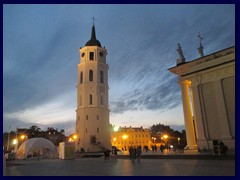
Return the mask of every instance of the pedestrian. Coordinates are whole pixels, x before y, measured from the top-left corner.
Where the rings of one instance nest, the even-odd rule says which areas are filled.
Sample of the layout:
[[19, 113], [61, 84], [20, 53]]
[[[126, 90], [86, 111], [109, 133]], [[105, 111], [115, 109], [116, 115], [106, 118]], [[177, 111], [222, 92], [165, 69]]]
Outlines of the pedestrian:
[[134, 163], [134, 161], [136, 158], [137, 154], [137, 150], [135, 146], [131, 149], [131, 153], [132, 163]]
[[137, 149], [136, 154], [137, 152], [137, 156], [138, 162], [140, 162], [142, 151], [142, 150], [141, 146], [138, 146]]
[[104, 158], [105, 160], [109, 160], [110, 152], [110, 150], [106, 149], [104, 151]]

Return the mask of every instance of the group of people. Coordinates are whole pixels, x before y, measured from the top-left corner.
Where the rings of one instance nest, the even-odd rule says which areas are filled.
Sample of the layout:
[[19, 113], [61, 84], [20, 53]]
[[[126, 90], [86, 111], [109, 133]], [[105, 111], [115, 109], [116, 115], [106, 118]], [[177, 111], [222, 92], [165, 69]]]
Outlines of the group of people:
[[137, 161], [140, 162], [142, 151], [142, 147], [140, 146], [131, 146], [129, 149], [129, 153], [131, 160], [132, 158], [132, 163], [134, 163], [135, 159], [139, 160]]

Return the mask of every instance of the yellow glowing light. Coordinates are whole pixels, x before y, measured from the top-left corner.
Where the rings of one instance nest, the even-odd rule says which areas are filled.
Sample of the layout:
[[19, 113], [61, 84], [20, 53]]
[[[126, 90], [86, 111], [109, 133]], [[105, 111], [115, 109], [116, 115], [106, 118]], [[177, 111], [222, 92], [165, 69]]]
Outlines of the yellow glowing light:
[[127, 139], [128, 137], [126, 134], [122, 136], [123, 139]]
[[116, 141], [116, 138], [113, 138], [113, 141]]
[[25, 135], [21, 135], [21, 139], [24, 140], [26, 136]]
[[72, 142], [73, 141], [72, 138], [69, 138], [69, 142]]
[[168, 138], [168, 135], [163, 135], [163, 138], [166, 139]]
[[115, 133], [116, 132], [119, 130], [119, 126], [115, 126], [114, 129]]
[[14, 139], [13, 142], [14, 145], [17, 144], [17, 139]]
[[73, 139], [76, 140], [77, 139], [77, 135], [73, 135]]

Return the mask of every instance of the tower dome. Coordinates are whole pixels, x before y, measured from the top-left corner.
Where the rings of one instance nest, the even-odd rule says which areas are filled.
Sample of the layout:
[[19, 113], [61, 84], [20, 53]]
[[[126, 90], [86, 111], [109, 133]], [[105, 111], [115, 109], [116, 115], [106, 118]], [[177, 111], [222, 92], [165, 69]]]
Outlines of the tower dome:
[[91, 39], [84, 45], [87, 46], [96, 46], [101, 47], [101, 45], [100, 40], [99, 42], [96, 38], [95, 28], [94, 24], [92, 28]]

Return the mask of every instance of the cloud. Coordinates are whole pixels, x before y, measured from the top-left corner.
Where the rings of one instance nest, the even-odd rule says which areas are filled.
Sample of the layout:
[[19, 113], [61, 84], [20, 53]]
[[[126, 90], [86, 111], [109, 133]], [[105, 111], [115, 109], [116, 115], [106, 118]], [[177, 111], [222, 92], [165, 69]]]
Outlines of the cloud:
[[114, 113], [123, 113], [124, 111], [135, 110], [158, 110], [163, 111], [171, 109], [179, 105], [181, 101], [181, 99], [180, 88], [174, 84], [177, 84], [177, 78], [173, 76], [167, 79], [164, 83], [160, 83], [148, 84], [141, 88], [139, 87], [133, 90], [129, 91], [124, 94], [116, 101], [114, 101], [110, 102], [111, 112]]

